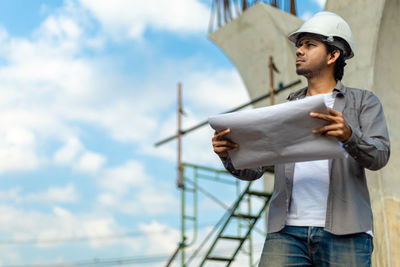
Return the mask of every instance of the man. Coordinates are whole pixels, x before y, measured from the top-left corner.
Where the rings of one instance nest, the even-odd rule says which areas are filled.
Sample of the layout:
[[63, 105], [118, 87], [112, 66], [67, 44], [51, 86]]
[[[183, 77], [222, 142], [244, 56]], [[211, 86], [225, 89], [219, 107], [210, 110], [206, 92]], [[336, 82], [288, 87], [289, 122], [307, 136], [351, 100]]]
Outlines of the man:
[[[268, 232], [259, 266], [370, 266], [373, 247], [373, 219], [365, 173], [365, 169], [377, 170], [383, 167], [389, 159], [390, 147], [387, 128], [381, 104], [377, 97], [370, 91], [347, 87], [341, 83], [345, 62], [354, 55], [353, 35], [349, 26], [340, 16], [330, 12], [320, 12], [307, 21], [288, 38], [297, 45], [296, 73], [307, 78], [308, 86], [289, 95], [288, 100], [292, 101], [317, 94], [325, 94], [325, 102], [328, 107], [329, 114], [311, 112], [310, 116], [327, 122], [326, 126], [313, 130], [313, 134], [335, 136], [347, 153], [345, 158], [281, 164], [275, 166], [275, 182], [268, 215]], [[239, 148], [239, 144], [232, 143], [225, 137], [231, 130], [226, 129], [215, 133], [212, 140], [214, 151], [219, 155], [227, 170], [240, 179], [251, 180], [257, 179], [263, 175], [265, 167], [237, 170], [233, 166], [228, 154], [229, 150]]]

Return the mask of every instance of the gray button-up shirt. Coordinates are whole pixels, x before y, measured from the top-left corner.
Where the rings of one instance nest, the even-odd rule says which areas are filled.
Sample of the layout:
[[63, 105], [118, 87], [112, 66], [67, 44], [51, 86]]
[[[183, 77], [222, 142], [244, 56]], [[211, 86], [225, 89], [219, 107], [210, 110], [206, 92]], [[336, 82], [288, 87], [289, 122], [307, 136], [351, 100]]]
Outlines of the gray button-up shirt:
[[[345, 158], [329, 160], [329, 175], [330, 179], [326, 214], [325, 231], [340, 235], [363, 232], [373, 229], [373, 219], [365, 173], [365, 168], [372, 170], [377, 170], [385, 166], [389, 158], [390, 152], [390, 145], [388, 133], [382, 106], [378, 98], [370, 91], [346, 87], [339, 81], [333, 91], [335, 101], [333, 109], [341, 112], [352, 130], [352, 134], [349, 140], [343, 144], [344, 149], [348, 152], [349, 156]], [[281, 230], [285, 225], [290, 203], [293, 183], [294, 167], [295, 163], [289, 163], [275, 165], [274, 191], [270, 203], [268, 219], [268, 233], [276, 232]], [[225, 168], [233, 175], [244, 180], [253, 180], [261, 178], [267, 167], [261, 167], [249, 169], [235, 170], [229, 157], [222, 159]], [[290, 94], [287, 100], [291, 101], [306, 97], [307, 87]]]

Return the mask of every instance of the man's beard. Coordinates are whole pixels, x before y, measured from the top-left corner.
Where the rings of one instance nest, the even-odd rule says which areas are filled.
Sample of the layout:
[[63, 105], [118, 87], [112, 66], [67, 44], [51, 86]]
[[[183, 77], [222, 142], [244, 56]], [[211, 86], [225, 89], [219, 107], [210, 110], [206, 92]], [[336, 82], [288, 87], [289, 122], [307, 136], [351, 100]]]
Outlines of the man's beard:
[[297, 76], [298, 75], [302, 75], [306, 77], [310, 76], [311, 75], [312, 77], [312, 71], [309, 69], [296, 69]]
[[296, 68], [296, 72], [298, 75], [302, 75], [307, 78], [314, 77], [314, 76], [318, 76], [321, 72], [321, 70], [325, 67], [325, 63], [322, 61], [316, 65], [312, 67], [300, 68]]

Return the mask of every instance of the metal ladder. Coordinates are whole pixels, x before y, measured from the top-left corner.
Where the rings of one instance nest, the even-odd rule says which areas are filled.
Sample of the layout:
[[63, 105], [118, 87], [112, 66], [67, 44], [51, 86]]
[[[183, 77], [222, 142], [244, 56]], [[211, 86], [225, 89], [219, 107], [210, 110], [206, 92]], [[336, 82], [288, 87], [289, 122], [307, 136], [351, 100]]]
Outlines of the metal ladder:
[[[269, 202], [272, 194], [264, 192], [258, 191], [254, 191], [250, 189], [252, 182], [249, 183], [243, 192], [239, 196], [233, 205], [229, 210], [229, 214], [226, 219], [213, 242], [199, 266], [203, 266], [207, 261], [211, 261], [226, 262], [226, 266], [230, 266], [230, 264], [234, 261], [236, 256], [249, 236], [256, 223], [261, 216]], [[232, 255], [228, 257], [224, 256], [217, 256], [211, 255], [218, 241], [221, 240], [234, 241], [237, 245]], [[256, 197], [264, 199], [263, 203], [255, 215], [250, 212], [246, 214], [239, 211], [240, 205], [246, 199], [245, 197], [249, 198], [252, 197]], [[245, 220], [248, 224], [247, 230], [244, 235], [235, 235], [223, 234], [228, 229], [229, 225], [233, 223], [235, 219], [241, 220]]]

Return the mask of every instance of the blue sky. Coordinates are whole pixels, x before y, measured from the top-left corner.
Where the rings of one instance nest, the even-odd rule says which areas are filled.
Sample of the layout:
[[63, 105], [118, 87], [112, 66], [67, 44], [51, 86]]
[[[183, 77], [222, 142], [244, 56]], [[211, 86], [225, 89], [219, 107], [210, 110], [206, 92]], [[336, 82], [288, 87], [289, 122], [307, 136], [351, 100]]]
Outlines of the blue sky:
[[[237, 72], [222, 52], [206, 38], [209, 16], [209, 1], [201, 0], [150, 1], [107, 0], [60, 0], [36, 1], [14, 0], [0, 2], [0, 247], [0, 266], [21, 264], [72, 263], [101, 259], [162, 256], [171, 254], [179, 241], [179, 192], [176, 187], [175, 141], [158, 148], [152, 146], [155, 142], [174, 134], [176, 122], [176, 84], [182, 81], [184, 90], [185, 127], [191, 126], [213, 114], [218, 113], [248, 101], [248, 96]], [[221, 168], [221, 164], [211, 150], [210, 140], [212, 130], [204, 128], [184, 138], [184, 161]], [[324, 1], [297, 1], [300, 17], [306, 18], [322, 9]], [[212, 202], [202, 199], [200, 205], [204, 223], [215, 220], [222, 212]], [[228, 203], [233, 200], [231, 191], [215, 187], [216, 193]], [[162, 266], [163, 262], [153, 263], [148, 266]]]

